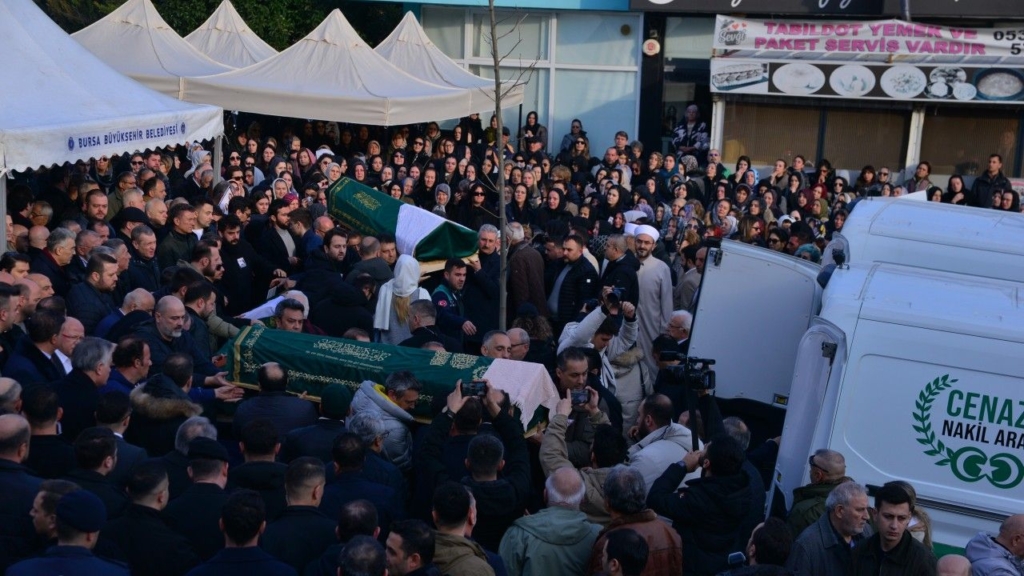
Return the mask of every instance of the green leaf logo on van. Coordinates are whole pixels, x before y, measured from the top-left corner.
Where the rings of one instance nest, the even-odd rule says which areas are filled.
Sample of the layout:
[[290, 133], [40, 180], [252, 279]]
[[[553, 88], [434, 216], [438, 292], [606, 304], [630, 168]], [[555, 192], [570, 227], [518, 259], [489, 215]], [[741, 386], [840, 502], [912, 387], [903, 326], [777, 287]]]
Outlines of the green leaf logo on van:
[[[1018, 457], [1010, 453], [1000, 452], [991, 456], [982, 447], [993, 446], [1018, 447], [1024, 440], [1024, 432], [1003, 429], [991, 435], [988, 424], [1013, 424], [1012, 407], [1017, 403], [1012, 400], [995, 398], [973, 393], [967, 395], [952, 386], [959, 381], [946, 374], [933, 380], [919, 393], [915, 405], [913, 430], [918, 434], [916, 441], [925, 447], [924, 455], [934, 457], [936, 466], [949, 466], [954, 475], [963, 482], [973, 483], [985, 479], [996, 488], [1009, 489], [1018, 486], [1024, 479], [1024, 465]], [[947, 390], [946, 415], [951, 418], [943, 419], [937, 435], [932, 423], [932, 410], [935, 403]], [[948, 446], [942, 441], [942, 436], [971, 443], [956, 449]], [[957, 401], [967, 398], [966, 406]]]

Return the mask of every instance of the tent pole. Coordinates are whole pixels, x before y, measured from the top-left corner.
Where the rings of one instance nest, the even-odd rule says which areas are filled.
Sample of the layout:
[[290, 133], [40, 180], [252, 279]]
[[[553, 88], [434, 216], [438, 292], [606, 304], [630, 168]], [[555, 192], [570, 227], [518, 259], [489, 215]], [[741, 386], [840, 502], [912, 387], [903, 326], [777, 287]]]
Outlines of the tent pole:
[[[2, 174], [0, 174], [0, 213], [6, 215], [7, 211], [7, 181], [8, 177], [6, 171]], [[2, 246], [5, 252], [7, 249], [7, 237], [10, 232], [7, 228], [6, 219], [0, 223], [0, 246]]]
[[214, 178], [213, 182], [214, 186], [222, 180], [223, 148], [223, 135], [215, 137], [215, 141], [213, 155], [214, 160], [213, 165]]
[[518, 114], [517, 135], [517, 139], [516, 143], [517, 151], [522, 151], [522, 143], [523, 143], [519, 137], [519, 133], [522, 129], [523, 123], [523, 106], [521, 102], [518, 107]]

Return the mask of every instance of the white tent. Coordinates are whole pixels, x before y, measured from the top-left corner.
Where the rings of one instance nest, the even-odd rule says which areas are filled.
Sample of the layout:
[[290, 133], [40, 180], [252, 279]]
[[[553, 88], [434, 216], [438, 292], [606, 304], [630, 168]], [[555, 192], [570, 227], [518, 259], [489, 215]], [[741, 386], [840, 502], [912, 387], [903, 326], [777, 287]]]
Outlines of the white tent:
[[216, 137], [223, 133], [223, 117], [221, 109], [211, 106], [199, 106], [175, 100], [151, 90], [118, 73], [74, 41], [39, 9], [32, 0], [0, 0], [0, 54], [4, 54], [6, 82], [0, 83], [0, 171], [21, 170], [138, 150], [142, 150]]
[[[395, 66], [420, 79], [438, 85], [469, 89], [471, 98], [470, 109], [475, 112], [494, 110], [494, 80], [480, 77], [469, 72], [447, 56], [430, 40], [412, 13], [408, 11], [399, 24], [388, 37], [376, 47], [375, 51]], [[503, 106], [514, 106], [522, 103], [524, 90], [523, 85], [504, 86]]]
[[184, 81], [183, 99], [194, 102], [216, 104], [230, 109], [296, 118], [309, 118], [387, 126], [413, 123], [433, 119], [447, 119], [467, 116], [471, 111], [468, 90], [440, 86], [420, 80], [396, 68], [375, 52], [361, 39], [338, 9], [334, 9], [316, 29], [287, 49], [275, 56], [246, 68], [204, 78], [189, 78]]
[[279, 53], [259, 37], [245, 22], [229, 0], [224, 0], [205, 22], [184, 38], [190, 44], [216, 62], [235, 68], [243, 68], [264, 60]]
[[[38, 8], [32, 0], [0, 0], [0, 54], [4, 55], [7, 81], [0, 83], [0, 212], [6, 212], [5, 175], [8, 170], [21, 170], [103, 156], [217, 137], [223, 133], [223, 111], [213, 106], [199, 106], [178, 101], [153, 91], [119, 74], [73, 40]], [[0, 245], [5, 245], [0, 233]]]
[[160, 92], [180, 99], [180, 82], [182, 77], [213, 75], [234, 69], [215, 62], [188, 43], [166, 23], [149, 0], [129, 0], [105, 17], [71, 36], [118, 71]]

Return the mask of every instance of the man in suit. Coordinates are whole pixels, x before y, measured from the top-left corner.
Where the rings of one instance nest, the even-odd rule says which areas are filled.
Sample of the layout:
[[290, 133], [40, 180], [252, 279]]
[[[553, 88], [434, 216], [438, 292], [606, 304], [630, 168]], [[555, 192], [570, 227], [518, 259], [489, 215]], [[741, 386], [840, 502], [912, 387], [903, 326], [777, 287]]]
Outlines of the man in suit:
[[676, 341], [680, 354], [688, 355], [690, 340], [690, 334], [693, 317], [691, 313], [685, 310], [676, 310], [671, 314], [667, 328], [668, 334]]
[[113, 432], [106, 428], [92, 427], [82, 431], [75, 440], [74, 444], [76, 467], [64, 478], [97, 495], [103, 502], [107, 510], [107, 518], [114, 518], [123, 514], [128, 505], [128, 500], [124, 492], [113, 485], [107, 477], [116, 465], [117, 455], [117, 441]]
[[27, 335], [21, 338], [14, 352], [3, 369], [4, 376], [14, 379], [24, 386], [53, 382], [64, 377], [63, 367], [55, 355], [57, 340], [64, 322], [63, 317], [51, 311], [39, 310], [25, 321]]
[[311, 402], [289, 394], [286, 390], [288, 383], [288, 370], [275, 362], [268, 362], [260, 367], [256, 374], [260, 388], [260, 395], [240, 403], [236, 411], [233, 422], [233, 429], [237, 438], [246, 424], [257, 419], [268, 419], [274, 424], [279, 436], [283, 437], [292, 430], [313, 424], [319, 418], [315, 405]]
[[221, 530], [224, 534], [225, 548], [208, 561], [190, 572], [190, 576], [250, 576], [257, 574], [268, 576], [295, 576], [295, 570], [258, 547], [259, 538], [266, 528], [266, 512], [264, 504], [257, 492], [249, 490], [240, 490], [229, 497], [223, 508], [220, 523]]
[[295, 460], [288, 467], [285, 484], [288, 505], [280, 516], [269, 524], [261, 539], [261, 548], [293, 567], [298, 572], [303, 572], [308, 564], [319, 558], [320, 553], [336, 541], [335, 530], [337, 521], [326, 515], [319, 510], [326, 482], [325, 464], [317, 458], [303, 457]]
[[110, 374], [114, 344], [94, 337], [85, 337], [74, 349], [71, 360], [73, 369], [66, 377], [54, 385], [60, 399], [60, 405], [63, 410], [62, 434], [69, 442], [73, 442], [81, 431], [95, 424], [95, 411], [99, 396], [98, 388], [106, 384]]
[[71, 261], [75, 254], [75, 234], [64, 228], [57, 228], [51, 233], [46, 242], [46, 246], [32, 261], [30, 267], [31, 272], [44, 275], [50, 280], [55, 294], [62, 297], [66, 296], [71, 286], [66, 268]]
[[147, 453], [143, 448], [130, 444], [125, 440], [123, 435], [131, 420], [131, 407], [128, 395], [122, 392], [108, 392], [100, 396], [96, 408], [95, 415], [97, 426], [110, 429], [115, 435], [118, 447], [116, 464], [113, 470], [108, 474], [108, 478], [117, 488], [122, 489], [126, 486], [130, 472], [135, 465], [147, 458]]

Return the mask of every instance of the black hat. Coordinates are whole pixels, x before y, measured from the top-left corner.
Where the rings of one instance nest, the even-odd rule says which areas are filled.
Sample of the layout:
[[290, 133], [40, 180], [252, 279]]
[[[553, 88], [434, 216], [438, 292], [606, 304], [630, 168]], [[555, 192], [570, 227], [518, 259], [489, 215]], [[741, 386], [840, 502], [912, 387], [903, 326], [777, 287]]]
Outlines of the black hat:
[[76, 490], [61, 497], [57, 504], [55, 511], [56, 517], [63, 523], [78, 531], [86, 533], [98, 532], [103, 526], [107, 518], [106, 508], [101, 499], [88, 490]]
[[214, 460], [218, 460], [228, 462], [229, 458], [226, 449], [218, 441], [204, 437], [197, 437], [190, 441], [188, 445], [188, 456], [189, 460], [201, 459]]

